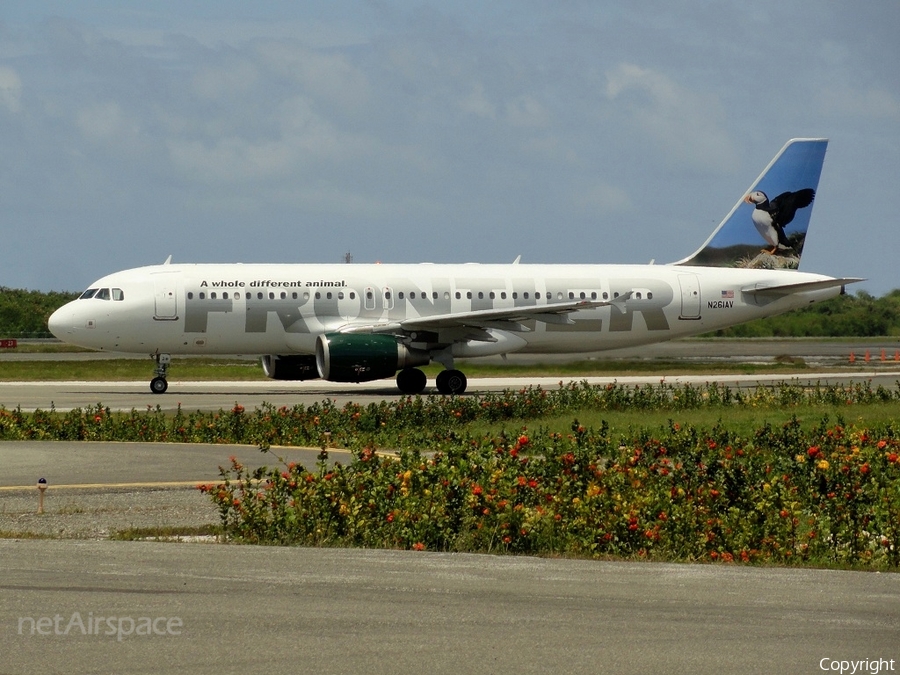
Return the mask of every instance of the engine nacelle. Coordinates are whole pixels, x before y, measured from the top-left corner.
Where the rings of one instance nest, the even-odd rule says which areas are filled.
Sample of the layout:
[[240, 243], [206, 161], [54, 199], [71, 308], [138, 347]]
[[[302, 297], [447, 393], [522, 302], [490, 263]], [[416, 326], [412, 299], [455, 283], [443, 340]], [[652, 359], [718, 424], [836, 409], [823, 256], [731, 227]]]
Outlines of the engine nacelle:
[[316, 364], [319, 376], [326, 380], [340, 382], [364, 382], [391, 377], [400, 369], [413, 366], [426, 365], [430, 360], [430, 356], [427, 352], [410, 349], [389, 335], [332, 333], [318, 336], [316, 343]]
[[263, 355], [261, 359], [261, 364], [266, 376], [276, 380], [303, 380], [318, 379], [319, 375], [316, 365], [316, 357], [312, 355]]

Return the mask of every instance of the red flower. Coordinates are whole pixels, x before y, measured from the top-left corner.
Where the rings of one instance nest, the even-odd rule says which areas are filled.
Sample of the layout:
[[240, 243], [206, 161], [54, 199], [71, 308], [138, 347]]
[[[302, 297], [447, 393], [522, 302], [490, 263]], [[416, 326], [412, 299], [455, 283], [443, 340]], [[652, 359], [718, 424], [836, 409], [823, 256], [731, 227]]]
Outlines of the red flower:
[[478, 496], [482, 494], [483, 490], [481, 486], [476, 484], [472, 491], [472, 494]]
[[424, 543], [420, 542], [417, 542], [413, 544], [412, 549], [416, 551], [420, 551], [425, 550], [426, 547]]

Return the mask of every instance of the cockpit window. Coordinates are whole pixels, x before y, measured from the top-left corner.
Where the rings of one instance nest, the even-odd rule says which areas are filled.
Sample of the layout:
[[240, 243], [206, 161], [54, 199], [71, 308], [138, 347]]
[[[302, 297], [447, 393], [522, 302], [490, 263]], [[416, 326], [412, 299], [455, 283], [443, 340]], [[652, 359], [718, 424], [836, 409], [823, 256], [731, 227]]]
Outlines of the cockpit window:
[[93, 297], [96, 293], [98, 289], [94, 288], [89, 288], [82, 293], [79, 299], [89, 299]]
[[124, 294], [122, 289], [116, 288], [111, 289], [112, 295], [112, 299], [115, 301], [120, 301], [124, 300]]
[[94, 295], [94, 299], [105, 300], [110, 300], [110, 291], [107, 287], [102, 289], [98, 290], [96, 294]]

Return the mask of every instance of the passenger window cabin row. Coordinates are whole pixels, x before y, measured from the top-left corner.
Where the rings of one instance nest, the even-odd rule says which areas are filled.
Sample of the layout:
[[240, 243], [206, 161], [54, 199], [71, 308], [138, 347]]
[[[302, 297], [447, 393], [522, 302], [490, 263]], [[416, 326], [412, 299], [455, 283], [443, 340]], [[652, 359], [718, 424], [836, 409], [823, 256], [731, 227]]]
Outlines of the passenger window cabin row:
[[[91, 299], [121, 301], [125, 298], [121, 288], [91, 288], [83, 292], [78, 299]], [[296, 291], [289, 293], [282, 291], [277, 294], [272, 291], [266, 292], [256, 292], [256, 299], [261, 300], [266, 299], [297, 300], [302, 296], [303, 300], [309, 300], [311, 295], [308, 290], [300, 294]], [[475, 292], [466, 290], [465, 298], [470, 300], [476, 298], [480, 300], [485, 298], [506, 300], [510, 297], [514, 300], [519, 299], [519, 292], [509, 294], [505, 291]], [[609, 300], [609, 292], [585, 291], [575, 292], [569, 291], [567, 295], [569, 300]], [[312, 296], [317, 300], [324, 298], [330, 300], [336, 298], [341, 301], [347, 297], [354, 301], [358, 295], [353, 291], [324, 292], [316, 291]], [[239, 291], [231, 293], [223, 291], [220, 299], [253, 299], [253, 293]], [[522, 299], [551, 300], [554, 295], [550, 292], [543, 293], [538, 292], [530, 293], [526, 291], [521, 294]], [[396, 297], [401, 300], [408, 298], [413, 301], [418, 297], [424, 300], [428, 298], [428, 293], [415, 291], [407, 293], [400, 291]], [[197, 298], [201, 300], [215, 300], [220, 298], [218, 292], [214, 291], [207, 293], [202, 291], [197, 293]], [[391, 291], [387, 289], [383, 293], [384, 300], [390, 300], [392, 296]], [[374, 300], [374, 292], [366, 291], [366, 300]], [[463, 299], [463, 293], [457, 290], [453, 296], [458, 300]], [[565, 299], [563, 292], [556, 292], [557, 301]], [[196, 295], [192, 291], [187, 294], [188, 300], [193, 300]], [[439, 293], [435, 291], [430, 296], [436, 301], [439, 297]], [[450, 299], [450, 292], [446, 290], [443, 294], [444, 299]], [[646, 292], [647, 299], [652, 299], [652, 292]], [[641, 299], [641, 293], [637, 292], [635, 298]], [[613, 297], [619, 297], [618, 292]]]
[[[283, 291], [277, 294], [272, 291], [267, 292], [256, 292], [256, 299], [261, 300], [289, 299], [298, 300], [302, 294], [302, 300], [309, 300], [311, 295], [308, 291], [301, 294], [295, 291], [290, 293]], [[505, 291], [498, 292], [468, 291], [464, 293], [466, 299], [498, 299], [505, 300], [510, 297], [514, 300], [519, 299], [519, 292], [509, 294]], [[237, 291], [229, 295], [228, 291], [221, 292], [221, 296], [215, 291], [207, 293], [202, 291], [197, 294], [199, 300], [212, 299], [253, 299], [253, 293]], [[586, 291], [574, 292], [569, 290], [567, 297], [571, 300], [609, 300], [609, 292]], [[312, 295], [317, 300], [324, 298], [330, 300], [336, 298], [341, 301], [347, 297], [352, 300], [356, 299], [356, 293], [351, 291], [346, 294], [342, 291], [336, 292], [317, 292]], [[407, 293], [399, 291], [396, 299], [428, 299], [428, 293], [415, 291]], [[544, 293], [538, 292], [530, 293], [526, 291], [521, 294], [522, 299], [542, 299], [553, 300], [553, 293], [549, 292]], [[391, 290], [385, 290], [382, 297], [389, 301], [392, 297]], [[374, 300], [374, 293], [368, 290], [365, 295], [367, 300]], [[458, 300], [463, 299], [463, 293], [457, 290], [453, 296]], [[557, 300], [566, 299], [562, 291], [556, 293]], [[444, 299], [450, 299], [451, 293], [446, 290], [443, 294]], [[435, 291], [430, 296], [435, 300], [439, 299], [439, 293]], [[194, 292], [188, 292], [187, 298], [192, 301], [195, 296]], [[652, 293], [647, 292], [647, 299], [652, 298]], [[640, 299], [642, 294], [638, 293], [636, 297]], [[619, 297], [616, 292], [613, 297]]]

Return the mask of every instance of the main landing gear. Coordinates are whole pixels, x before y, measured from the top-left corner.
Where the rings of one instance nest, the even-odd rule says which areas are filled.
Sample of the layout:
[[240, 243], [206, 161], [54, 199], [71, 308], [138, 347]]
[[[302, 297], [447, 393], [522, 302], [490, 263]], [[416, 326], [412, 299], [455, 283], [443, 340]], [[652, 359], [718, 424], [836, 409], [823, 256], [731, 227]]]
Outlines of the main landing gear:
[[[425, 373], [417, 368], [404, 368], [398, 372], [396, 379], [397, 385], [401, 392], [412, 395], [421, 393], [426, 389], [427, 379]], [[466, 376], [461, 371], [453, 369], [447, 369], [439, 373], [436, 378], [436, 386], [439, 392], [444, 395], [461, 394], [465, 392], [467, 384]]]
[[158, 354], [155, 355], [156, 362], [155, 377], [151, 380], [150, 385], [151, 392], [155, 394], [161, 394], [166, 392], [168, 385], [166, 377], [169, 366], [171, 362], [171, 356], [168, 354]]
[[467, 385], [467, 378], [461, 371], [454, 369], [440, 371], [436, 378], [436, 385], [439, 392], [444, 395], [461, 394], [465, 392]]

